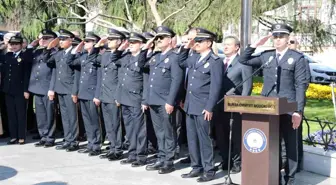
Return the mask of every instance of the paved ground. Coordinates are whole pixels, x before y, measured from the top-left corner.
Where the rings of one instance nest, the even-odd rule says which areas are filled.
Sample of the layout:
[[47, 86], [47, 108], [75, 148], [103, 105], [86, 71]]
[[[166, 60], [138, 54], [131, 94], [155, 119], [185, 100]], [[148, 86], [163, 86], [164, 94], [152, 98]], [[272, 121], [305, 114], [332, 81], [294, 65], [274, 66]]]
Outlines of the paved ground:
[[[175, 185], [179, 184], [186, 185], [193, 185], [198, 184], [195, 179], [181, 179], [180, 174], [189, 172], [190, 168], [186, 165], [176, 164], [177, 170], [170, 174], [164, 175], [160, 175], [155, 172], [147, 172], [144, 167], [136, 168], [122, 165], [118, 162], [111, 162], [94, 157], [89, 157], [84, 154], [80, 154], [76, 152], [72, 153], [68, 153], [64, 151], [58, 151], [53, 148], [35, 148], [32, 143], [21, 146], [17, 145], [7, 146], [4, 140], [0, 140], [0, 184], [3, 185], [158, 185]], [[332, 179], [306, 172], [302, 172], [297, 175], [299, 181], [298, 185], [336, 185], [336, 179]], [[203, 183], [207, 185], [216, 185], [223, 182], [223, 178], [226, 172], [221, 171], [216, 174], [217, 179], [208, 183]], [[240, 184], [240, 175], [233, 175], [233, 181]]]

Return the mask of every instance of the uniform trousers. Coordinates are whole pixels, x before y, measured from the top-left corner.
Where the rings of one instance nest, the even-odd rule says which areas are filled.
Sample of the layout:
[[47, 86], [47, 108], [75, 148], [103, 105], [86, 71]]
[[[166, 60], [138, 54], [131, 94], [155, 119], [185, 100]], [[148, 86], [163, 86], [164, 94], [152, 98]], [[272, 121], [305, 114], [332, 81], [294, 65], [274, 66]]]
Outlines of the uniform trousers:
[[119, 107], [114, 103], [102, 103], [101, 107], [102, 109], [103, 116], [105, 127], [106, 133], [108, 140], [110, 143], [110, 151], [116, 154], [121, 154], [123, 153], [122, 148], [122, 136], [121, 132], [120, 113], [120, 107]]
[[[282, 164], [281, 149], [282, 151], [281, 143], [282, 137], [283, 139], [285, 144], [287, 161], [286, 160], [285, 171], [285, 178], [284, 176], [286, 183], [288, 180], [292, 180], [296, 177], [295, 176], [298, 166], [298, 130], [294, 130], [292, 127], [291, 115], [284, 115], [280, 116], [280, 142], [279, 146], [280, 150], [279, 155], [280, 153], [279, 160], [279, 168], [281, 171]], [[281, 173], [280, 171], [280, 176], [278, 177], [281, 177]]]
[[128, 148], [128, 158], [131, 159], [135, 159], [139, 161], [146, 161], [147, 157], [147, 133], [146, 126], [144, 120], [144, 115], [141, 109], [141, 107], [136, 107], [124, 105], [122, 105], [122, 113], [126, 132], [126, 136], [129, 141], [130, 144]]
[[100, 151], [101, 149], [101, 142], [102, 140], [101, 135], [101, 131], [98, 113], [98, 108], [92, 100], [84, 100], [80, 99], [80, 103], [83, 120], [88, 143], [87, 148], [88, 149], [94, 151]]
[[35, 97], [35, 106], [37, 125], [38, 129], [41, 140], [42, 141], [50, 143], [54, 143], [55, 139], [54, 137], [54, 133], [56, 128], [56, 126], [54, 118], [55, 112], [54, 113], [55, 107], [54, 100], [49, 100], [49, 97], [46, 95], [41, 95], [35, 94], [34, 99]]
[[158, 149], [158, 161], [166, 163], [168, 165], [172, 165], [174, 159], [177, 141], [176, 132], [176, 109], [174, 110], [172, 114], [167, 114], [166, 110], [164, 105], [151, 105], [150, 107], [150, 111], [156, 136], [157, 137]]
[[22, 92], [22, 95], [15, 95], [7, 94], [5, 95], [5, 99], [8, 117], [8, 124], [9, 128], [10, 138], [15, 139], [26, 139], [26, 130], [27, 125], [26, 121], [27, 113], [26, 106], [27, 108], [27, 102], [24, 97]]
[[61, 112], [62, 123], [64, 134], [65, 144], [69, 144], [72, 146], [77, 146], [78, 144], [77, 138], [78, 136], [79, 131], [77, 115], [77, 107], [75, 103], [74, 103], [72, 99], [71, 94], [58, 94], [60, 110]]
[[213, 148], [212, 141], [210, 136], [211, 126], [209, 121], [204, 120], [204, 115], [193, 115], [187, 114], [186, 124], [187, 128], [187, 133], [188, 145], [189, 153], [191, 161], [191, 166], [194, 171], [204, 171], [205, 173], [214, 171], [214, 153]]

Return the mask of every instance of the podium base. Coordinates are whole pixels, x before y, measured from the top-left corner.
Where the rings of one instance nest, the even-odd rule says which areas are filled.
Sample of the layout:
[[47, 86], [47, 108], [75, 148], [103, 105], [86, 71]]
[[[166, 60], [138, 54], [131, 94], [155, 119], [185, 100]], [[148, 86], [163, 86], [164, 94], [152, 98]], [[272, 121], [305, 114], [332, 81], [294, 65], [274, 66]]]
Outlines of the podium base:
[[240, 184], [233, 183], [231, 177], [227, 177], [226, 176], [225, 181], [222, 185], [238, 185]]

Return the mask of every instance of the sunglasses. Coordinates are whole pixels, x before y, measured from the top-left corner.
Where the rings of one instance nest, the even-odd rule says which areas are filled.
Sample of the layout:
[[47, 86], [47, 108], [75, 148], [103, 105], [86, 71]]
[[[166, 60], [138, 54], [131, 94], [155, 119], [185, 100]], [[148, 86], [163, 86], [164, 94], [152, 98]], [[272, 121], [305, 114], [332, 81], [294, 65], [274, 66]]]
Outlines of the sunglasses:
[[297, 42], [293, 40], [291, 40], [290, 39], [289, 44], [295, 44]]
[[157, 36], [155, 40], [162, 40], [166, 38], [171, 38], [168, 36]]
[[62, 41], [68, 40], [69, 38], [64, 37], [60, 37], [59, 40]]

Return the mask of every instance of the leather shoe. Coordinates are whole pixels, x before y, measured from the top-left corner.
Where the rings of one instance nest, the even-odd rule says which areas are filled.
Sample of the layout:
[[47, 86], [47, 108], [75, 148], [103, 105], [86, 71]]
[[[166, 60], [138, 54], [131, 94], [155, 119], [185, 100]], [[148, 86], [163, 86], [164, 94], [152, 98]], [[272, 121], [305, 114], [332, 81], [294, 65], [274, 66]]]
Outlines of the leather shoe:
[[9, 145], [12, 145], [18, 143], [18, 140], [16, 139], [12, 139], [6, 143]]
[[53, 147], [55, 144], [51, 142], [46, 142], [44, 146], [44, 148], [46, 148]]
[[158, 173], [161, 174], [167, 174], [172, 172], [176, 170], [175, 169], [174, 165], [165, 165], [159, 169]]
[[81, 149], [76, 152], [80, 153], [84, 153], [82, 154], [90, 153], [92, 151], [90, 149], [84, 148], [86, 149]]
[[71, 146], [68, 144], [64, 144], [60, 146], [58, 146], [57, 145], [56, 150], [65, 150], [69, 148]]
[[46, 142], [41, 140], [33, 145], [36, 147], [43, 147], [44, 146]]
[[144, 161], [135, 161], [130, 165], [133, 167], [140, 167], [146, 165], [146, 162]]
[[233, 165], [233, 167], [231, 169], [230, 173], [232, 174], [236, 174], [241, 172], [241, 166], [239, 165]]
[[182, 174], [181, 177], [184, 178], [193, 178], [201, 176], [203, 173], [200, 171], [193, 170], [191, 171], [187, 174]]
[[185, 164], [190, 164], [191, 162], [191, 160], [189, 156], [186, 158], [181, 160], [180, 163]]
[[159, 170], [162, 166], [163, 168], [163, 162], [155, 162], [157, 163], [151, 164], [146, 166], [146, 170], [148, 171], [152, 171]]
[[100, 159], [106, 159], [113, 156], [114, 154], [114, 152], [110, 151], [107, 152], [107, 153], [99, 156]]
[[215, 172], [208, 172], [210, 173], [205, 173], [200, 177], [197, 179], [197, 182], [207, 182], [213, 180], [215, 176]]
[[120, 154], [115, 154], [115, 153], [110, 157], [108, 157], [108, 160], [111, 161], [121, 160], [123, 158], [123, 154], [122, 153]]
[[89, 156], [97, 156], [101, 154], [101, 151], [99, 150], [94, 150], [96, 151], [91, 151], [89, 154]]
[[71, 146], [65, 150], [68, 152], [70, 152], [77, 151], [79, 148], [79, 146], [75, 145], [73, 146]]
[[127, 159], [120, 161], [120, 164], [124, 165], [125, 164], [131, 164], [137, 160], [135, 159], [131, 159], [127, 158]]
[[25, 140], [21, 139], [18, 141], [19, 145], [24, 145], [26, 143]]

